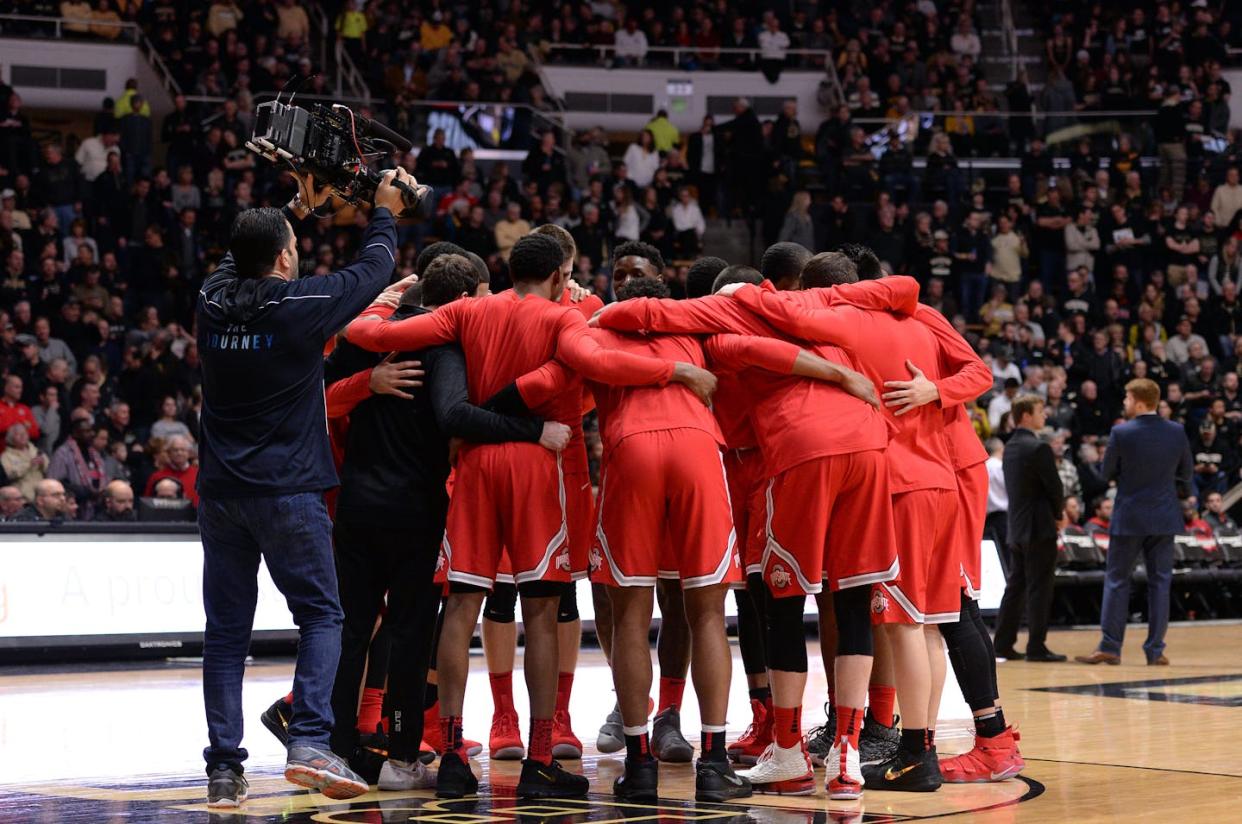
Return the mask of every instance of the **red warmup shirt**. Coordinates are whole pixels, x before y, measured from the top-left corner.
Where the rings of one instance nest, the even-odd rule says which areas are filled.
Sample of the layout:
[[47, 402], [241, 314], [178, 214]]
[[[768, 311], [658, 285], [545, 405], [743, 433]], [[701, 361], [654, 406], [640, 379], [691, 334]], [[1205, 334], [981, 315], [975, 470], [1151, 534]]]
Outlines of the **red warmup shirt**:
[[[594, 400], [583, 382], [579, 378], [578, 382], [582, 400], [580, 413], [571, 420], [566, 422], [571, 427], [572, 433], [570, 442], [562, 454], [563, 467], [566, 474], [589, 474], [589, 463], [586, 450], [582, 418], [594, 408]], [[581, 313], [587, 320], [605, 305], [598, 296], [590, 295], [576, 303], [571, 300], [569, 291], [564, 290], [559, 301], [560, 305], [572, 308]]]
[[[684, 301], [644, 298], [634, 299], [611, 305], [600, 317], [600, 325], [606, 328], [671, 333], [733, 333], [706, 341], [705, 351], [712, 363], [726, 369], [739, 371], [754, 405], [751, 418], [768, 474], [776, 475], [796, 465], [820, 457], [884, 448], [889, 436], [883, 417], [873, 407], [832, 384], [794, 376], [771, 374], [747, 368], [754, 365], [737, 354], [745, 335], [782, 338], [774, 329], [734, 298], [718, 295]], [[857, 370], [855, 363], [844, 352], [832, 346], [806, 347], [823, 358]]]
[[[831, 289], [815, 289], [796, 292], [779, 292], [746, 285], [733, 297], [793, 336], [837, 345], [854, 354], [863, 372], [880, 388], [888, 380], [907, 380], [911, 375], [905, 363], [914, 362], [932, 381], [941, 380], [939, 343], [929, 329], [917, 320], [881, 311], [869, 311], [846, 305], [829, 306]], [[898, 417], [886, 406], [885, 413], [898, 430], [887, 451], [892, 493], [896, 494], [923, 489], [957, 489], [941, 408], [929, 404]]]
[[746, 450], [758, 447], [758, 441], [751, 418], [753, 403], [752, 395], [741, 374], [720, 368], [717, 372], [717, 364], [712, 365], [718, 379], [717, 389], [713, 397], [712, 408], [722, 433], [726, 448], [736, 450]]
[[[629, 385], [666, 384], [674, 369], [673, 363], [602, 348], [594, 341], [581, 313], [537, 296], [520, 296], [511, 289], [483, 298], [455, 301], [431, 313], [392, 322], [381, 319], [392, 313], [384, 306], [373, 306], [347, 328], [348, 340], [371, 351], [406, 351], [456, 341], [463, 347], [468, 366], [467, 381], [470, 401], [479, 406], [518, 378], [555, 358], [581, 375], [603, 383]], [[582, 391], [564, 391], [534, 411], [545, 418], [570, 424], [581, 418]]]
[[993, 377], [989, 368], [979, 357], [970, 345], [940, 312], [926, 305], [920, 305], [913, 317], [925, 325], [936, 337], [940, 350], [940, 371], [945, 377], [935, 381], [940, 394], [939, 406], [943, 410], [945, 430], [955, 471], [959, 471], [986, 461], [989, 456], [973, 426], [963, 404], [974, 400], [993, 387]]

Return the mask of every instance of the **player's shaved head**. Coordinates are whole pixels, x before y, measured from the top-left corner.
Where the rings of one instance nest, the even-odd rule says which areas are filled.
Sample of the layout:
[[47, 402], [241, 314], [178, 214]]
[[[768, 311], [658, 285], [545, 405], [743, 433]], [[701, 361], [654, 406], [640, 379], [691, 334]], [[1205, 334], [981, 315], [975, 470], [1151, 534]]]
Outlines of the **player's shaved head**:
[[811, 256], [811, 252], [799, 244], [791, 242], [779, 242], [767, 248], [761, 260], [760, 270], [764, 278], [771, 281], [778, 290], [790, 290], [799, 288], [802, 270]]
[[553, 239], [545, 235], [529, 234], [517, 240], [511, 251], [509, 262], [511, 279], [516, 283], [537, 283], [559, 274], [562, 262], [562, 251], [560, 245]]
[[688, 298], [695, 298], [705, 296], [713, 291], [713, 284], [720, 273], [728, 267], [728, 263], [719, 257], [707, 256], [695, 261], [688, 270], [686, 281], [686, 290]]
[[845, 255], [839, 252], [826, 252], [813, 256], [802, 271], [803, 288], [819, 288], [857, 282], [859, 277], [856, 265]]
[[737, 283], [742, 283], [758, 285], [763, 282], [763, 277], [758, 270], [746, 265], [736, 264], [727, 267], [719, 273], [712, 285], [712, 293], [718, 292], [726, 286]]
[[424, 248], [418, 256], [415, 266], [417, 273], [421, 276], [438, 256], [446, 254], [465, 255], [465, 250], [454, 242], [440, 241], [431, 244]]
[[618, 302], [640, 297], [665, 298], [670, 297], [670, 291], [667, 285], [661, 278], [631, 278], [616, 291]]
[[851, 260], [857, 268], [857, 275], [859, 280], [869, 280], [878, 279], [884, 276], [880, 261], [872, 249], [862, 244], [854, 243], [846, 243], [840, 245], [837, 250]]

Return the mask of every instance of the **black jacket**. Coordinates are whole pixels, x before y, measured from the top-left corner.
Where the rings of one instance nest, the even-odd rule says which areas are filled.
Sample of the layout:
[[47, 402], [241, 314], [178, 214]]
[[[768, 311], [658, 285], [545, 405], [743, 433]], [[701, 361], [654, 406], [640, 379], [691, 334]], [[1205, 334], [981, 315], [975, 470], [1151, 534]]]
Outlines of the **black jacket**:
[[[443, 523], [449, 501], [444, 487], [449, 474], [449, 438], [456, 437], [476, 443], [498, 443], [512, 441], [539, 442], [544, 421], [533, 417], [509, 417], [469, 404], [467, 394], [466, 361], [457, 345], [443, 345], [416, 352], [396, 354], [394, 361], [419, 360], [425, 372], [424, 387], [413, 391], [410, 401], [390, 395], [374, 395], [361, 402], [351, 413], [336, 513], [337, 520], [348, 522], [402, 524], [413, 514], [422, 522]], [[383, 356], [346, 343], [339, 344], [325, 364], [325, 380], [328, 385], [359, 371], [375, 366]], [[398, 319], [428, 312], [425, 308], [400, 309], [392, 318]]]
[[1003, 470], [1009, 499], [1008, 520], [1008, 540], [1012, 545], [1024, 546], [1056, 539], [1058, 522], [1063, 508], [1063, 489], [1051, 448], [1030, 430], [1019, 428], [1006, 444], [1003, 459]]
[[226, 255], [197, 296], [196, 316], [203, 383], [199, 492], [205, 498], [237, 498], [323, 491], [338, 484], [326, 427], [323, 370], [325, 343], [371, 302], [388, 283], [395, 263], [396, 221], [386, 208], [374, 209], [357, 260], [337, 273], [288, 281], [274, 277], [239, 279], [231, 255]]

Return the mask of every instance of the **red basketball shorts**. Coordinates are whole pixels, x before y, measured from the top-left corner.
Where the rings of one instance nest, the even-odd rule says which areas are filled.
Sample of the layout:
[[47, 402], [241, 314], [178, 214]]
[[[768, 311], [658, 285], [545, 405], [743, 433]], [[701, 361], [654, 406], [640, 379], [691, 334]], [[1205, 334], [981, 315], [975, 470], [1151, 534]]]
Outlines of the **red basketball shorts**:
[[537, 581], [570, 582], [573, 571], [568, 542], [566, 487], [559, 456], [533, 443], [509, 443], [473, 447], [460, 453], [442, 549], [447, 581], [490, 588], [504, 570], [506, 556], [515, 584]]
[[767, 480], [764, 476], [764, 463], [758, 449], [726, 450], [723, 455], [735, 528], [744, 574], [761, 573], [763, 548], [766, 540], [765, 535], [766, 507], [764, 492]]
[[598, 526], [590, 560], [592, 581], [610, 586], [654, 586], [658, 577], [679, 579], [685, 589], [739, 581], [742, 577], [731, 516], [730, 501], [719, 447], [712, 435], [697, 429], [684, 428], [637, 433], [624, 438], [606, 457], [598, 502]]
[[968, 596], [977, 600], [980, 594], [981, 576], [981, 544], [985, 529], [988, 489], [988, 474], [985, 462], [961, 469], [956, 474], [958, 486], [958, 504], [956, 522], [956, 529], [962, 587]]
[[897, 577], [899, 568], [895, 542], [886, 457], [881, 449], [822, 457], [797, 465], [770, 480], [765, 490], [765, 546], [761, 560], [762, 574], [775, 598], [820, 593], [825, 579], [833, 590], [885, 582]]
[[876, 588], [872, 603], [872, 623], [903, 623], [910, 624], [945, 623], [958, 620], [960, 612], [960, 562], [954, 513], [958, 501], [956, 489], [925, 489], [901, 493], [893, 497], [893, 513], [900, 564], [900, 576]]

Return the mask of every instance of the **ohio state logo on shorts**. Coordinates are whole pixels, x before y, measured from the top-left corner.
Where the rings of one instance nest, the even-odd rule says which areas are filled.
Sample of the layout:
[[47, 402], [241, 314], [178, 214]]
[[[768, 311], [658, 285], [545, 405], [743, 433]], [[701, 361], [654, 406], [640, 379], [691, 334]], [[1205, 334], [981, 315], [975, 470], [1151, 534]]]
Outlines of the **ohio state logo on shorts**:
[[567, 571], [571, 571], [571, 564], [568, 547], [566, 547], [555, 557], [555, 567]]
[[446, 564], [446, 559], [442, 550], [438, 555], [435, 570], [437, 573], [442, 572]]
[[876, 589], [873, 594], [871, 605], [873, 612], [880, 614], [884, 613], [888, 608], [889, 604], [889, 600], [880, 589]]
[[592, 548], [589, 554], [589, 567], [592, 572], [598, 571], [602, 566], [602, 557], [598, 549]]
[[770, 580], [773, 587], [777, 589], [785, 589], [791, 582], [791, 575], [782, 565], [776, 564], [772, 569], [770, 576]]

